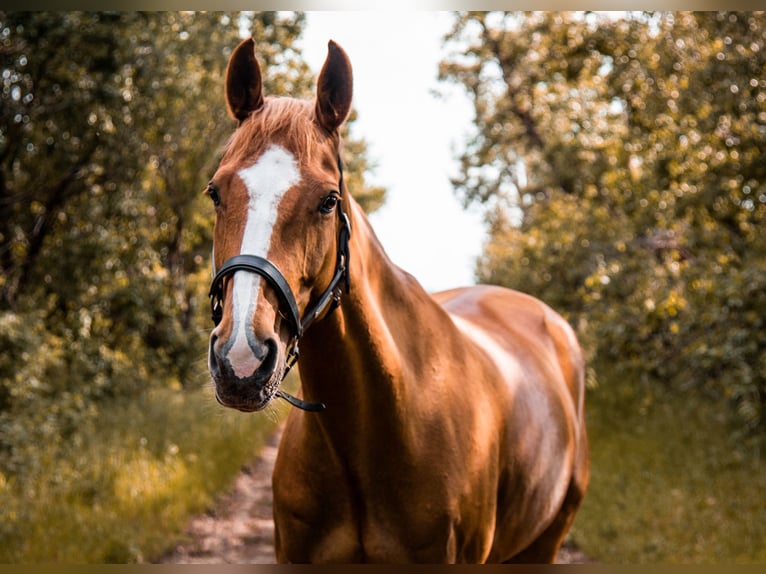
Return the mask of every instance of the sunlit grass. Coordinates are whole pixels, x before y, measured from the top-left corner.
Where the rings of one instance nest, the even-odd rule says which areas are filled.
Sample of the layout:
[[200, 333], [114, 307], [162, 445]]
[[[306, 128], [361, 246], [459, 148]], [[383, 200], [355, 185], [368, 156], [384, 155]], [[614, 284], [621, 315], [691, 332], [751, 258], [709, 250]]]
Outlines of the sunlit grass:
[[[216, 496], [229, 485], [241, 467], [255, 456], [288, 408], [280, 404], [268, 413], [243, 414], [218, 406], [209, 388], [187, 391], [155, 390], [134, 401], [121, 403], [102, 412], [92, 430], [73, 438], [66, 452], [54, 452], [40, 444], [41, 471], [21, 482], [0, 476], [0, 563], [149, 562], [174, 544], [190, 516], [211, 507]], [[706, 399], [654, 393], [630, 378], [599, 369], [600, 386], [588, 392], [588, 420], [592, 454], [592, 476], [590, 488], [570, 537], [592, 560], [614, 563], [766, 563], [766, 463], [752, 442], [746, 446], [733, 439], [733, 428]]]
[[588, 394], [588, 421], [592, 455], [592, 478], [588, 494], [573, 527], [572, 538], [592, 560], [614, 563], [745, 563], [766, 562], [766, 461], [760, 456], [757, 441], [746, 444], [735, 439], [735, 427], [719, 413], [728, 411], [701, 397], [652, 392], [635, 380], [626, 383], [626, 375], [605, 370], [600, 375], [600, 386]]
[[75, 563], [138, 562], [151, 560], [171, 545], [191, 515], [209, 508], [217, 494], [228, 486], [243, 464], [254, 458], [287, 409], [278, 405], [263, 413], [245, 414], [222, 408], [214, 400], [208, 387], [189, 391], [152, 390], [139, 399], [110, 406], [104, 410], [89, 433], [74, 437], [66, 452], [45, 452], [45, 445], [40, 445], [43, 471], [19, 481], [7, 478], [0, 482], [0, 562], [24, 563], [31, 562]]

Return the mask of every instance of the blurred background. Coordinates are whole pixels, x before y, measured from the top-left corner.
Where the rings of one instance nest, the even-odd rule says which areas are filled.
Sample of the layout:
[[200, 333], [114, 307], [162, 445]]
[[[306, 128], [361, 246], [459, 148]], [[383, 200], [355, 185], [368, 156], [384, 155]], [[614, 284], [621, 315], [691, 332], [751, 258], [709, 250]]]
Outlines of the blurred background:
[[[423, 235], [449, 201], [470, 212], [471, 228], [453, 230], [473, 254], [469, 281], [505, 285], [533, 294], [563, 313], [579, 334], [589, 362], [588, 418], [593, 464], [591, 487], [568, 541], [597, 562], [764, 562], [766, 558], [766, 463], [764, 455], [766, 382], [766, 19], [763, 12], [543, 13], [429, 13], [439, 24], [428, 48], [436, 55], [427, 90], [435, 105], [459, 97], [468, 121], [451, 143], [450, 163], [434, 176], [447, 183], [446, 196], [431, 195], [432, 211], [418, 222]], [[286, 412], [280, 405], [254, 416], [219, 408], [212, 397], [206, 366], [212, 211], [202, 192], [234, 127], [223, 102], [223, 76], [228, 56], [243, 36], [254, 35], [268, 93], [311, 97], [317, 68], [301, 52], [313, 18], [331, 31], [333, 14], [185, 12], [0, 12], [0, 562], [151, 562], [175, 542], [190, 515], [205, 510], [272, 433]], [[363, 130], [365, 104], [358, 99], [344, 145], [349, 188], [370, 214], [380, 209], [381, 237], [411, 203], [397, 198], [394, 180], [408, 180], [409, 170], [383, 165], [373, 129]], [[414, 272], [426, 287], [443, 286], [424, 268]], [[404, 56], [376, 74], [384, 77], [408, 66]]]

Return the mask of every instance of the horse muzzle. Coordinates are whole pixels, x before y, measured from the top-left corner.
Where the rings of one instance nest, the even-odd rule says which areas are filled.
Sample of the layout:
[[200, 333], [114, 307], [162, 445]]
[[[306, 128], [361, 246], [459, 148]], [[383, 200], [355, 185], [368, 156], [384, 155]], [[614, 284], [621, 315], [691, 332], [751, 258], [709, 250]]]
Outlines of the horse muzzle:
[[245, 349], [234, 346], [229, 342], [220, 341], [215, 332], [210, 337], [209, 358], [209, 368], [215, 387], [215, 397], [221, 405], [247, 412], [262, 410], [272, 399], [278, 391], [285, 368], [285, 357], [277, 341], [270, 338], [261, 343], [253, 338], [248, 338], [248, 344]]

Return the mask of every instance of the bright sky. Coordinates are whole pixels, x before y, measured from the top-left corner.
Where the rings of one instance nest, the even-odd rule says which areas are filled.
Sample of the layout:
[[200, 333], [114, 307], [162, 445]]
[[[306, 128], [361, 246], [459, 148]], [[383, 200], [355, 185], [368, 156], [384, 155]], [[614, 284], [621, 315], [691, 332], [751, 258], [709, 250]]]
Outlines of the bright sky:
[[[367, 140], [369, 159], [377, 165], [371, 181], [388, 189], [386, 205], [370, 217], [377, 235], [392, 260], [417, 278], [428, 291], [435, 291], [474, 283], [474, 263], [481, 250], [485, 234], [479, 210], [465, 211], [454, 194], [449, 179], [459, 169], [455, 157], [469, 131], [472, 116], [470, 102], [458, 87], [436, 82], [442, 37], [450, 29], [451, 17], [445, 13], [418, 11], [309, 12], [302, 42], [303, 56], [316, 74], [326, 58], [328, 40], [333, 39], [345, 49], [351, 61], [354, 74], [354, 105], [359, 117], [352, 127], [352, 135]], [[447, 96], [437, 99], [431, 92], [437, 88]]]

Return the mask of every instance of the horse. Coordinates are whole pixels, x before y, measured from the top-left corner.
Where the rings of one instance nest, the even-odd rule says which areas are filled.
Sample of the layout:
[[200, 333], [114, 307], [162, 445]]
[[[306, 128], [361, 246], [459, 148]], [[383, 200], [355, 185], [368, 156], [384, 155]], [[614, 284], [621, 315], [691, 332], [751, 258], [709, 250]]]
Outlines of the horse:
[[[284, 563], [356, 563], [553, 562], [585, 494], [589, 477], [589, 453], [585, 422], [584, 358], [573, 330], [561, 316], [532, 296], [497, 286], [477, 285], [431, 294], [390, 260], [369, 222], [344, 183], [341, 132], [351, 107], [354, 78], [347, 53], [332, 40], [317, 80], [315, 98], [303, 100], [285, 96], [265, 96], [253, 38], [241, 41], [229, 58], [223, 87], [228, 111], [237, 124], [206, 191], [214, 206], [213, 279], [210, 294], [214, 326], [209, 339], [209, 365], [216, 399], [224, 406], [247, 412], [259, 411], [279, 396], [295, 405], [287, 416], [272, 477], [276, 559]], [[279, 386], [294, 363], [298, 362], [301, 396], [290, 395]]]

